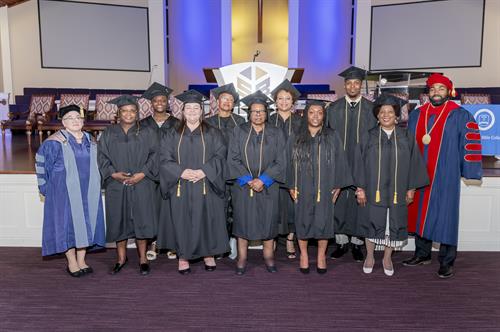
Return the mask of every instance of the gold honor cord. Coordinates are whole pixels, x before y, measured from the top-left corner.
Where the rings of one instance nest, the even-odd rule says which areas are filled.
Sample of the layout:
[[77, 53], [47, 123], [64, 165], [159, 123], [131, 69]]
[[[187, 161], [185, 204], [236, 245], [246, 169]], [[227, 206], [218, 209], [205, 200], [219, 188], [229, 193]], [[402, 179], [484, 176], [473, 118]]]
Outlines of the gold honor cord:
[[[247, 151], [247, 149], [251, 134], [253, 130], [253, 126], [251, 124], [250, 127], [249, 134], [248, 136], [245, 144], [244, 151], [247, 168], [253, 180], [254, 177], [253, 174], [250, 168]], [[263, 147], [265, 128], [265, 124], [262, 131], [262, 136], [260, 145], [259, 156], [259, 165], [258, 178], [261, 174], [262, 162]], [[254, 189], [250, 188], [250, 197], [253, 197], [253, 190]]]
[[[181, 164], [180, 149], [181, 144], [183, 136], [185, 130], [185, 126], [183, 126], [183, 127], [178, 144], [177, 149], [177, 158], [179, 166]], [[179, 197], [180, 197], [181, 193], [181, 178], [179, 178], [177, 186], [177, 191], [176, 196]]]
[[[375, 202], [378, 203], [381, 201], [380, 194], [380, 189], [381, 167], [381, 140], [382, 128], [380, 125], [379, 130], [379, 136], [378, 159], [378, 169], [377, 188], [375, 198]], [[395, 155], [395, 176], [394, 174], [395, 179], [393, 204], [396, 205], [398, 202], [397, 184], [398, 166], [398, 155], [397, 138], [396, 129], [395, 127], [393, 131], [394, 133]]]
[[321, 142], [318, 142], [318, 179], [317, 184], [318, 182], [317, 194], [317, 198], [316, 202], [318, 202], [319, 204], [321, 197], [321, 191], [320, 187], [321, 181]]
[[395, 181], [394, 188], [394, 195], [393, 202], [395, 206], [398, 202], [398, 198], [397, 200], [398, 195], [397, 190], [397, 185], [398, 165], [398, 152], [397, 139], [396, 128], [394, 128], [394, 134], [395, 154], [395, 178], [394, 183]]
[[378, 171], [377, 184], [377, 188], [375, 198], [375, 202], [378, 203], [379, 203], [381, 199], [380, 196], [380, 187], [381, 167], [381, 138], [382, 128], [383, 127], [379, 126], [379, 136], [378, 143], [379, 141], [378, 154]]
[[428, 117], [429, 109], [431, 106], [430, 102], [426, 110], [425, 119], [425, 130], [426, 134], [422, 137], [422, 143], [426, 145], [428, 145], [431, 141], [431, 137], [430, 135], [432, 131], [440, 119], [446, 108], [448, 101], [446, 101], [442, 110], [437, 118], [438, 119], [434, 122], [432, 127], [428, 131]]
[[[345, 152], [346, 146], [347, 137], [348, 117], [348, 110], [347, 110], [349, 102], [348, 102], [346, 98], [345, 103], [345, 119], [344, 138], [344, 143], [343, 147]], [[360, 121], [361, 107], [362, 97], [359, 102], [358, 116], [357, 121], [357, 139], [356, 143], [359, 144], [359, 133]]]
[[[202, 157], [203, 161], [203, 165], [205, 164], [206, 156], [205, 140], [204, 139], [203, 129], [201, 126], [201, 122], [200, 125], [201, 137], [203, 149]], [[181, 144], [183, 136], [185, 129], [185, 125], [182, 130], [181, 134], [177, 148], [177, 156], [179, 166], [181, 164], [180, 149]], [[181, 179], [179, 179], [178, 182], [177, 187], [177, 191], [176, 196], [179, 197], [181, 196]], [[203, 195], [206, 195], [206, 188], [205, 179], [203, 179]]]
[[295, 197], [295, 203], [297, 203], [298, 199], [299, 192], [298, 191], [298, 163], [296, 159], [295, 164], [295, 179], [294, 183]]

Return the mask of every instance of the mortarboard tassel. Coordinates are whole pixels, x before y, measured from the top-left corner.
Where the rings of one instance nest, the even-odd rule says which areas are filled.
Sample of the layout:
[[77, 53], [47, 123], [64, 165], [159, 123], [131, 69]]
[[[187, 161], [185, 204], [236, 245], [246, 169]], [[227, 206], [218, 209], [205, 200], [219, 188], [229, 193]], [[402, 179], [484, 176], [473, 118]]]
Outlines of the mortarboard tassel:
[[80, 106], [80, 111], [79, 109], [80, 113], [80, 117], [83, 118], [85, 117], [83, 108], [84, 107]]

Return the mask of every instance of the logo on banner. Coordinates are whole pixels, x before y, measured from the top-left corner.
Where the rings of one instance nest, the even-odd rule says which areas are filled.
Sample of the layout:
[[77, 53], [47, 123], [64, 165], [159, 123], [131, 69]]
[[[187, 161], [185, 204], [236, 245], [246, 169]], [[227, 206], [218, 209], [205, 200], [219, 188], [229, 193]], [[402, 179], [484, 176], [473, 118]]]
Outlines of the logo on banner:
[[480, 130], [481, 131], [486, 131], [492, 128], [495, 122], [495, 118], [494, 114], [491, 110], [487, 109], [479, 109], [474, 115], [474, 117], [477, 123]]
[[270, 93], [270, 87], [271, 81], [269, 72], [260, 66], [248, 66], [248, 67], [239, 72], [237, 76], [236, 83], [236, 88], [241, 95], [245, 96], [252, 93], [254, 91], [260, 90], [266, 95]]

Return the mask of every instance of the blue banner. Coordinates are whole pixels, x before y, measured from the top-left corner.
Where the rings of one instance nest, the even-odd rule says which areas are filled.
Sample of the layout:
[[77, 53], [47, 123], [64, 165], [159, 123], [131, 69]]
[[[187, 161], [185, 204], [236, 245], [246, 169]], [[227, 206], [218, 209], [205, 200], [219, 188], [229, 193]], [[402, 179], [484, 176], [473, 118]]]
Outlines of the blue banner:
[[460, 105], [465, 109], [469, 111], [474, 117], [479, 127], [481, 136], [482, 152], [483, 155], [500, 155], [500, 105], [494, 104], [480, 104], [476, 105]]

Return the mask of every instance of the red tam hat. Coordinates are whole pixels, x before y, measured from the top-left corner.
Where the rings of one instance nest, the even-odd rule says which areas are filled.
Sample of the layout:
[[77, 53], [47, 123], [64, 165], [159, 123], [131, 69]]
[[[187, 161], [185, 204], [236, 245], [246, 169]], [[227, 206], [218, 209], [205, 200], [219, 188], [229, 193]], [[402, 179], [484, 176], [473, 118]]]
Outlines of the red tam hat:
[[441, 74], [437, 73], [432, 73], [428, 78], [426, 83], [428, 88], [431, 88], [434, 84], [438, 83], [442, 84], [447, 87], [447, 88], [450, 92], [451, 97], [456, 97], [456, 92], [453, 85], [452, 81], [447, 77]]

